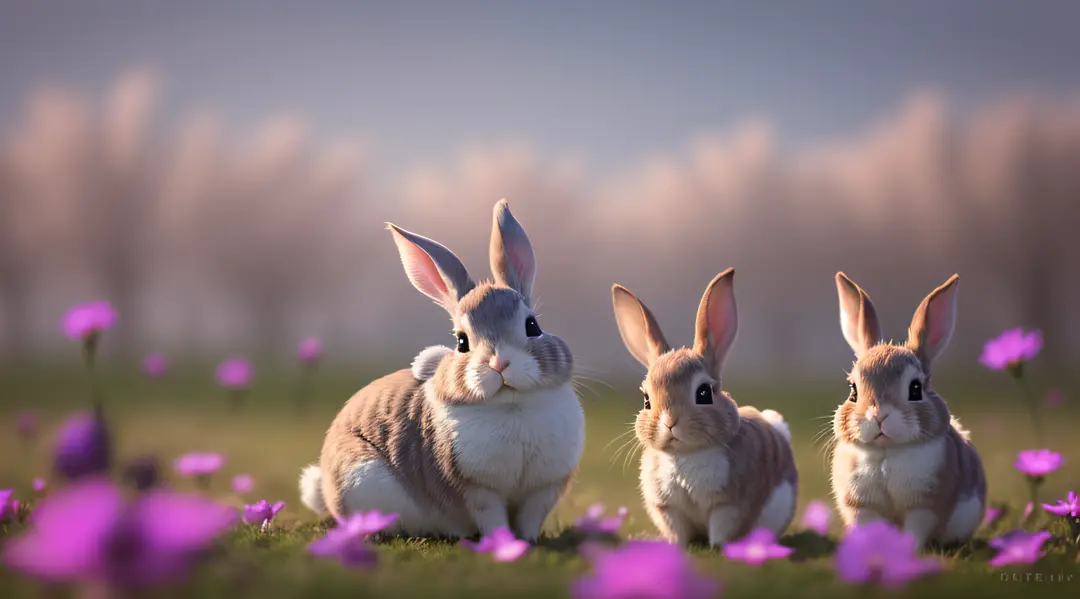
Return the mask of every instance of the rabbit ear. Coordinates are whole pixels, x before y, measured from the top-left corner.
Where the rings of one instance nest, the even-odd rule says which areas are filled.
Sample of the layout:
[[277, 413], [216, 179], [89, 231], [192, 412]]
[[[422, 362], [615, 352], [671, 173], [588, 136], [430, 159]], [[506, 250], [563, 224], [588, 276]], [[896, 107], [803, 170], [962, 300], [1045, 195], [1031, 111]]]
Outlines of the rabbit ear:
[[949, 343], [955, 327], [957, 308], [958, 275], [954, 274], [942, 285], [929, 294], [918, 307], [910, 324], [907, 345], [916, 353], [923, 365], [924, 369], [928, 370], [932, 362]]
[[448, 249], [435, 241], [402, 229], [388, 222], [387, 227], [392, 233], [407, 276], [414, 287], [452, 313], [462, 297], [474, 288], [475, 284], [471, 279], [461, 261]]
[[719, 379], [724, 361], [736, 337], [738, 325], [737, 311], [733, 290], [734, 268], [729, 268], [715, 277], [707, 288], [703, 296], [697, 313], [694, 351], [704, 356], [708, 363], [711, 375], [715, 378]]
[[869, 349], [879, 342], [881, 338], [880, 325], [874, 306], [868, 295], [853, 281], [842, 272], [838, 272], [835, 277], [839, 296], [840, 314], [840, 322], [844, 338], [855, 353], [856, 357], [861, 357]]
[[494, 206], [493, 225], [490, 247], [490, 257], [491, 267], [496, 283], [515, 289], [524, 297], [526, 304], [531, 306], [531, 295], [536, 269], [535, 257], [531, 243], [526, 233], [510, 211], [507, 201], [503, 199]]
[[636, 359], [648, 368], [661, 355], [670, 349], [651, 311], [627, 289], [617, 284], [612, 287], [614, 313], [620, 334], [627, 348]]

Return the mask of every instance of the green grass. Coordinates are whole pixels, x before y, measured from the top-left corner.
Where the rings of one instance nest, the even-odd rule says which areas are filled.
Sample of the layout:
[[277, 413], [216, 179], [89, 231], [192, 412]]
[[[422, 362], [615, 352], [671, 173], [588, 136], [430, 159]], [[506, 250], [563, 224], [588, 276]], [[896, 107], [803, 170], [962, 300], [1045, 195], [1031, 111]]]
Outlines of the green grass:
[[[121, 461], [151, 453], [161, 457], [170, 486], [193, 491], [192, 482], [177, 478], [167, 469], [173, 458], [188, 451], [216, 451], [228, 455], [227, 467], [212, 481], [209, 493], [223, 502], [238, 506], [259, 499], [288, 501], [277, 527], [265, 534], [244, 526], [225, 540], [189, 585], [166, 594], [177, 597], [553, 597], [566, 596], [567, 584], [589, 568], [576, 554], [568, 526], [593, 502], [630, 508], [623, 538], [656, 538], [656, 533], [638, 501], [636, 459], [612, 441], [626, 430], [637, 408], [636, 393], [625, 396], [597, 385], [582, 395], [587, 415], [587, 446], [577, 478], [548, 521], [542, 545], [516, 563], [500, 564], [445, 542], [397, 539], [379, 545], [380, 566], [369, 572], [348, 571], [331, 562], [314, 560], [303, 549], [326, 528], [299, 504], [296, 482], [301, 467], [318, 456], [324, 431], [340, 404], [371, 377], [366, 374], [320, 376], [314, 400], [304, 414], [294, 413], [289, 377], [265, 377], [249, 397], [243, 414], [230, 414], [224, 397], [203, 370], [153, 382], [121, 373], [102, 377]], [[723, 580], [725, 597], [993, 596], [1075, 596], [1080, 589], [1080, 570], [1076, 549], [1058, 545], [1037, 565], [994, 570], [986, 564], [992, 554], [984, 542], [1016, 525], [1028, 491], [1011, 465], [1018, 450], [1036, 447], [1022, 401], [1005, 375], [986, 373], [965, 379], [942, 378], [936, 385], [973, 434], [987, 468], [991, 502], [1011, 506], [1012, 513], [965, 548], [941, 554], [948, 564], [946, 574], [912, 584], [900, 593], [853, 588], [837, 582], [833, 573], [832, 541], [798, 531], [798, 517], [783, 542], [798, 548], [792, 559], [756, 568], [726, 561], [719, 553], [702, 547], [691, 551], [702, 570]], [[10, 433], [0, 434], [0, 488], [16, 487], [18, 497], [31, 497], [31, 478], [49, 474], [48, 441], [66, 413], [85, 404], [85, 381], [78, 371], [29, 369], [0, 378], [0, 422], [10, 431], [17, 411], [29, 407], [43, 415], [42, 439], [37, 447], [22, 447]], [[780, 409], [791, 423], [801, 477], [799, 516], [806, 501], [830, 496], [823, 447], [812, 440], [846, 390], [842, 380], [821, 383], [747, 384], [732, 374], [730, 387], [737, 401]], [[1076, 408], [1068, 404], [1045, 411], [1050, 447], [1067, 455], [1064, 468], [1049, 477], [1044, 489], [1046, 501], [1080, 485], [1080, 440], [1075, 437]], [[0, 597], [57, 597], [58, 593], [0, 569]], [[256, 491], [244, 499], [232, 494], [228, 479], [239, 472], [256, 478]], [[1060, 576], [1073, 579], [1050, 582]]]

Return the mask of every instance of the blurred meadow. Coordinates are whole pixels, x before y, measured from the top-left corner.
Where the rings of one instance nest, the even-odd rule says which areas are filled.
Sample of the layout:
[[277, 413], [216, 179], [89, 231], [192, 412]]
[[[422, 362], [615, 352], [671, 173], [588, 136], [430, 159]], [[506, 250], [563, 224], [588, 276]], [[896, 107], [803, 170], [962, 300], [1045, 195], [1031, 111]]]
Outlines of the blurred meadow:
[[[1080, 489], [1080, 318], [1080, 235], [1080, 80], [1067, 57], [1080, 55], [1080, 6], [914, 2], [869, 12], [857, 1], [749, 9], [735, 3], [681, 4], [679, 10], [643, 2], [521, 5], [498, 3], [311, 3], [303, 7], [251, 2], [160, 4], [44, 1], [0, 6], [0, 486], [33, 508], [35, 476], [57, 489], [53, 445], [64, 418], [91, 406], [80, 346], [61, 331], [65, 310], [84, 301], [109, 301], [119, 317], [101, 336], [95, 367], [120, 465], [155, 455], [169, 488], [206, 494], [237, 509], [260, 499], [287, 502], [267, 533], [246, 525], [228, 533], [190, 583], [167, 591], [174, 597], [565, 596], [571, 580], [589, 570], [570, 528], [592, 503], [629, 508], [623, 538], [657, 538], [637, 493], [637, 460], [628, 430], [639, 405], [640, 368], [622, 345], [612, 314], [610, 287], [624, 283], [652, 309], [673, 345], [691, 342], [694, 310], [709, 279], [733, 266], [741, 327], [723, 381], [738, 402], [780, 410], [791, 424], [800, 473], [799, 512], [783, 542], [797, 548], [795, 556], [752, 568], [705, 549], [691, 551], [703, 573], [722, 580], [724, 597], [878, 595], [837, 581], [832, 553], [841, 533], [835, 513], [828, 540], [801, 530], [802, 510], [811, 499], [829, 501], [827, 443], [832, 411], [845, 399], [852, 356], [840, 333], [834, 273], [844, 270], [874, 298], [886, 336], [902, 339], [917, 302], [954, 272], [961, 274], [957, 334], [935, 368], [934, 385], [972, 434], [988, 473], [990, 502], [1009, 510], [963, 549], [943, 551], [949, 573], [916, 581], [894, 596], [1075, 596], [1080, 584], [1077, 544], [1065, 544], [1063, 525], [1036, 506], [1037, 522], [1020, 523], [1029, 490], [1014, 464], [1021, 450], [1048, 448], [1065, 456], [1039, 492], [1047, 503]], [[446, 315], [409, 285], [384, 221], [433, 238], [458, 253], [475, 278], [486, 278], [492, 205], [505, 196], [531, 238], [538, 260], [539, 319], [571, 346], [587, 424], [587, 448], [574, 483], [546, 524], [547, 539], [517, 562], [501, 563], [442, 542], [397, 539], [378, 545], [379, 565], [352, 571], [304, 551], [327, 528], [298, 503], [299, 469], [318, 458], [324, 432], [343, 401], [374, 378], [406, 366], [420, 348], [449, 341]], [[1045, 444], [1035, 439], [1022, 389], [1009, 375], [978, 363], [986, 341], [1013, 327], [1042, 331], [1043, 351], [1024, 366], [1024, 377], [1046, 426]], [[1047, 555], [1032, 565], [992, 568], [988, 540], [1020, 527], [1052, 529]], [[174, 471], [172, 460], [191, 452], [219, 452], [227, 460], [204, 491]], [[228, 357], [251, 360], [255, 377], [239, 411], [213, 370]], [[58, 592], [0, 566], [0, 597], [54, 597]], [[310, 336], [325, 350], [309, 380], [296, 346]], [[33, 443], [14, 433], [27, 410], [40, 419]], [[239, 495], [229, 484], [238, 473], [253, 476], [255, 490]], [[0, 521], [0, 545], [26, 527]], [[161, 355], [154, 377], [141, 362]]]

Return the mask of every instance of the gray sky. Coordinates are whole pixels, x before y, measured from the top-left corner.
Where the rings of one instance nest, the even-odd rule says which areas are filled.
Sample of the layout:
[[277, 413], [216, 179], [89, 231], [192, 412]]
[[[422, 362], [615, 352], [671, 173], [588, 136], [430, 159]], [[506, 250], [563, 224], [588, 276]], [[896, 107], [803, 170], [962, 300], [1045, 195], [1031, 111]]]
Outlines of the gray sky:
[[935, 87], [961, 107], [1020, 88], [1052, 93], [1075, 90], [1080, 78], [1074, 57], [1080, 56], [1080, 2], [867, 2], [710, 3], [610, 2], [278, 2], [258, 1], [112, 2], [41, 1], [0, 3], [0, 124], [11, 123], [25, 93], [39, 83], [58, 82], [97, 92], [132, 65], [157, 68], [165, 81], [166, 118], [203, 107], [219, 111], [225, 123], [242, 130], [277, 112], [301, 115], [319, 136], [358, 133], [373, 144], [384, 167], [444, 160], [450, 150], [468, 142], [521, 138], [544, 152], [577, 152], [596, 169], [625, 165], [651, 152], [668, 151], [705, 132], [722, 131], [746, 117], [761, 116], [776, 124], [787, 144], [843, 134], [893, 109], [912, 89]]

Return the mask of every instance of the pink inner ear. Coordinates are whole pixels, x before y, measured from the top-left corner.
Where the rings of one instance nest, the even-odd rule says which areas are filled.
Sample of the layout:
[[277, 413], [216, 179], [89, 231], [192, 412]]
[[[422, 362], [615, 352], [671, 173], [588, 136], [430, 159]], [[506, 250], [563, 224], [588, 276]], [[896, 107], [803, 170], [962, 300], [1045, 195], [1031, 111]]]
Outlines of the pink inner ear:
[[449, 295], [449, 290], [438, 269], [426, 252], [400, 235], [394, 234], [399, 249], [406, 274], [411, 283], [424, 294], [441, 303], [445, 303]]
[[947, 310], [939, 309], [935, 310], [932, 304], [928, 307], [927, 322], [927, 334], [928, 344], [932, 347], [936, 347], [944, 338], [947, 333]]

